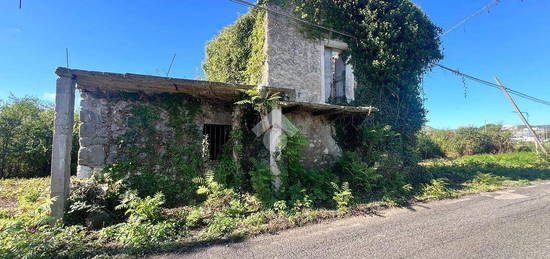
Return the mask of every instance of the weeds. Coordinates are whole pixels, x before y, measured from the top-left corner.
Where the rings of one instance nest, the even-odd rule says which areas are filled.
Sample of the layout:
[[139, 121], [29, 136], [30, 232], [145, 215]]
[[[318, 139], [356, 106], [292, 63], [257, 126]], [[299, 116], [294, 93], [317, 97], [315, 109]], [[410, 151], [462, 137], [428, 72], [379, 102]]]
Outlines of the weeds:
[[[263, 202], [255, 195], [236, 191], [216, 181], [213, 172], [206, 173], [204, 177], [193, 179], [198, 204], [175, 208], [166, 208], [164, 195], [160, 193], [148, 196], [141, 196], [122, 182], [103, 179], [100, 183], [73, 181], [68, 218], [79, 219], [69, 222], [73, 225], [49, 225], [47, 187], [49, 179], [35, 180], [3, 180], [0, 191], [0, 199], [8, 198], [16, 202], [16, 208], [3, 208], [0, 215], [0, 257], [6, 258], [25, 257], [89, 257], [97, 255], [111, 256], [122, 254], [133, 255], [180, 247], [192, 243], [198, 243], [237, 238], [264, 233], [271, 233], [297, 226], [359, 213], [370, 213], [377, 208], [397, 205], [408, 201], [412, 195], [419, 200], [448, 198], [483, 191], [492, 191], [511, 186], [523, 184], [535, 179], [550, 179], [548, 163], [530, 153], [483, 155], [451, 159], [426, 161], [408, 177], [403, 174], [379, 177], [377, 171], [348, 157], [349, 163], [340, 163], [341, 167], [349, 169], [347, 179], [352, 179], [358, 175], [367, 174], [370, 180], [353, 185], [343, 181], [332, 181], [329, 188], [321, 191], [332, 193], [330, 203], [326, 208], [319, 207], [311, 195], [316, 191], [309, 185], [298, 185], [306, 188], [287, 190], [287, 199], [276, 200], [276, 195], [266, 193], [271, 202]], [[102, 224], [90, 224], [92, 215], [96, 215], [106, 213], [109, 221], [98, 220]], [[355, 197], [358, 192], [354, 188], [361, 190], [372, 199], [366, 203]], [[423, 177], [421, 182], [410, 181], [413, 176]], [[267, 178], [259, 186], [271, 187]], [[304, 172], [292, 171], [294, 178]], [[332, 178], [321, 175], [323, 181]]]
[[437, 178], [439, 179], [434, 179], [428, 184], [423, 184], [420, 193], [421, 194], [417, 197], [421, 200], [434, 199], [439, 199], [451, 197], [454, 195], [454, 191], [448, 188], [449, 184], [447, 178]]

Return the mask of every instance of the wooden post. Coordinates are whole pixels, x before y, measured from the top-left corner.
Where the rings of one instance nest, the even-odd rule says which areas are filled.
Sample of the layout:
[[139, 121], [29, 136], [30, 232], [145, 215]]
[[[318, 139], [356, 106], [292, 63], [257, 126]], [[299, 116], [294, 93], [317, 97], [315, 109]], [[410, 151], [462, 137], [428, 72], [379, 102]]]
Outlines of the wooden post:
[[71, 153], [72, 145], [72, 136], [74, 117], [75, 87], [75, 81], [70, 78], [61, 77], [57, 79], [56, 91], [55, 112], [54, 128], [52, 150], [51, 173], [51, 197], [53, 201], [51, 205], [51, 214], [54, 219], [62, 219], [65, 207], [65, 202], [69, 194], [70, 182]]
[[540, 148], [546, 156], [548, 153], [545, 147], [541, 141], [538, 135], [531, 126], [528, 122], [519, 108], [511, 96], [508, 92], [506, 88], [502, 83], [498, 77], [494, 77], [497, 83], [500, 87], [509, 101], [511, 102], [520, 118], [530, 131], [533, 135], [535, 139], [535, 146]]

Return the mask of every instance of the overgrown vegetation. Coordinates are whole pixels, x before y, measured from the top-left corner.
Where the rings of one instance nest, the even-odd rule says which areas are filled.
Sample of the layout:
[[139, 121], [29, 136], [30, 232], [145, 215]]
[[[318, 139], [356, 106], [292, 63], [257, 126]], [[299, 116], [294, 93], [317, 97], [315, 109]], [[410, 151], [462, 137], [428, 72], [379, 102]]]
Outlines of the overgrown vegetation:
[[260, 82], [262, 70], [265, 60], [265, 55], [263, 51], [265, 41], [264, 24], [264, 11], [254, 9], [238, 18], [234, 24], [226, 27], [212, 40], [206, 45], [206, 58], [203, 64], [203, 68], [206, 74], [206, 80], [213, 81], [238, 83], [249, 84], [256, 84]]
[[[407, 0], [381, 0], [347, 1], [325, 0], [306, 1], [294, 0], [274, 0], [292, 9], [296, 15], [317, 24], [321, 24], [349, 34], [356, 38], [332, 34], [304, 25], [303, 30], [308, 37], [319, 38], [337, 37], [348, 44], [348, 63], [353, 66], [357, 85], [355, 100], [349, 105], [360, 106], [372, 105], [380, 110], [364, 120], [357, 119], [342, 119], [339, 123], [341, 145], [349, 151], [357, 152], [365, 161], [374, 160], [380, 164], [386, 174], [399, 174], [406, 167], [416, 164], [414, 148], [416, 141], [416, 134], [425, 122], [425, 112], [422, 102], [420, 83], [425, 72], [430, 69], [432, 63], [442, 58], [439, 35], [440, 31], [416, 5]], [[370, 140], [372, 133], [389, 134], [383, 141], [373, 144]]]
[[102, 172], [95, 175], [97, 182], [106, 185], [118, 184], [124, 190], [136, 190], [140, 197], [153, 196], [160, 191], [165, 195], [167, 206], [176, 206], [186, 204], [193, 204], [197, 199], [195, 192], [195, 187], [192, 183], [194, 178], [200, 177], [204, 167], [204, 159], [200, 154], [202, 139], [202, 135], [195, 123], [195, 117], [199, 110], [200, 105], [197, 100], [187, 95], [181, 94], [139, 95], [138, 94], [118, 97], [128, 100], [138, 99], [146, 102], [135, 102], [128, 114], [127, 123], [128, 130], [117, 139], [119, 156], [113, 164], [107, 166]]
[[511, 139], [511, 132], [502, 128], [502, 125], [494, 124], [489, 124], [478, 128], [476, 127], [465, 127], [454, 130], [425, 129], [419, 133], [418, 140], [419, 138], [418, 151], [424, 158], [451, 157], [480, 154], [497, 154], [511, 152], [515, 150], [514, 144]]
[[[51, 154], [54, 110], [52, 106], [43, 102], [36, 98], [27, 97], [19, 98], [12, 96], [6, 101], [0, 100], [0, 178], [19, 177], [43, 177], [50, 175], [51, 161]], [[73, 161], [76, 161], [76, 157], [78, 149], [78, 116], [76, 115], [73, 133]], [[73, 163], [71, 172], [76, 173], [76, 163]]]
[[[48, 211], [49, 178], [0, 180], [0, 256], [4, 258], [29, 257], [37, 258], [111, 256], [175, 251], [198, 244], [224, 241], [267, 232], [271, 233], [295, 226], [348, 215], [369, 213], [378, 208], [395, 204], [388, 200], [374, 199], [369, 203], [362, 202], [355, 196], [362, 196], [348, 182], [332, 183], [326, 194], [333, 202], [330, 208], [316, 208], [307, 191], [295, 200], [277, 200], [269, 204], [263, 203], [258, 195], [235, 191], [215, 181], [215, 172], [209, 171], [202, 177], [195, 179], [196, 186], [195, 193], [202, 200], [198, 205], [167, 208], [163, 194], [140, 197], [138, 192], [117, 187], [115, 183], [106, 185], [93, 181], [80, 181], [73, 179], [70, 209], [89, 207], [81, 204], [96, 205], [103, 210], [110, 210], [113, 214], [105, 224], [93, 225], [88, 217], [76, 217], [77, 221], [49, 225]], [[403, 200], [422, 200], [446, 198], [484, 191], [493, 191], [509, 186], [525, 184], [532, 180], [550, 180], [550, 163], [532, 153], [493, 154], [460, 157], [455, 159], [440, 159], [423, 162], [420, 171], [427, 176], [425, 181], [409, 187], [407, 194], [401, 193]], [[365, 173], [364, 169], [355, 162], [339, 162], [350, 170]], [[383, 185], [376, 185], [370, 188], [379, 188]], [[347, 160], [355, 160], [352, 155]]]
[[[126, 94], [117, 97], [134, 104], [127, 115], [127, 131], [117, 139], [119, 158], [89, 180], [81, 181], [74, 179], [64, 220], [51, 225], [48, 216], [48, 180], [1, 180], [0, 198], [2, 205], [0, 212], [0, 257], [75, 257], [110, 256], [170, 251], [195, 244], [239, 238], [249, 235], [276, 231], [326, 219], [368, 212], [382, 206], [402, 205], [412, 201], [445, 198], [473, 192], [490, 191], [539, 179], [550, 179], [549, 162], [530, 153], [473, 156], [451, 159], [429, 160], [417, 166], [416, 134], [424, 121], [419, 85], [422, 74], [429, 68], [429, 63], [440, 59], [438, 30], [416, 6], [405, 0], [344, 1], [318, 0], [313, 1], [282, 1], [294, 6], [301, 17], [356, 35], [359, 40], [341, 39], [348, 43], [359, 86], [355, 102], [347, 105], [374, 105], [382, 111], [371, 118], [343, 118], [338, 123], [339, 140], [346, 152], [332, 168], [310, 169], [303, 166], [302, 150], [309, 142], [301, 133], [286, 137], [286, 146], [280, 153], [280, 188], [276, 191], [273, 184], [274, 178], [260, 142], [247, 131], [280, 99], [275, 95], [254, 90], [246, 92], [249, 98], [238, 103], [247, 115], [242, 118], [242, 129], [234, 129], [225, 153], [217, 163], [208, 160], [208, 142], [198, 130], [195, 120], [200, 105], [196, 99], [186, 95], [160, 95]], [[204, 67], [208, 80], [255, 84], [260, 80], [263, 61], [263, 12], [253, 10], [240, 18], [209, 43]], [[425, 134], [426, 141], [419, 148], [434, 154], [438, 152], [431, 137]], [[479, 148], [464, 138], [467, 145], [458, 149], [465, 154]], [[319, 38], [319, 32], [305, 30], [306, 35]]]

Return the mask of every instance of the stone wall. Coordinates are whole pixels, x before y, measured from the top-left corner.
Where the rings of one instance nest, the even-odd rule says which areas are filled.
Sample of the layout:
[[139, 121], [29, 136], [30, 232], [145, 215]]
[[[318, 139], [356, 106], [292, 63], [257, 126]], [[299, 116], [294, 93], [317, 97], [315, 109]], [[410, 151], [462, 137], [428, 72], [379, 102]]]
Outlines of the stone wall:
[[[264, 83], [271, 87], [296, 89], [296, 101], [317, 103], [324, 102], [322, 98], [322, 77], [321, 60], [323, 56], [324, 47], [321, 40], [312, 40], [304, 38], [294, 22], [285, 17], [268, 12], [266, 15], [266, 65], [264, 79]], [[275, 5], [269, 7], [282, 12], [282, 8]]]
[[[325, 62], [331, 62], [325, 55], [325, 47], [346, 50], [348, 47], [346, 43], [336, 39], [310, 39], [304, 36], [304, 33], [300, 31], [302, 25], [284, 16], [274, 13], [268, 12], [266, 15], [265, 29], [266, 33], [266, 43], [264, 47], [266, 54], [266, 61], [263, 72], [262, 79], [262, 85], [267, 85], [273, 87], [294, 89], [296, 92], [296, 101], [304, 102], [325, 103], [329, 98], [325, 89], [325, 80], [330, 79], [331, 75], [325, 75]], [[345, 80], [345, 96], [348, 101], [353, 101], [356, 83], [351, 65], [346, 64], [345, 69], [346, 73]], [[279, 12], [288, 13], [288, 11], [272, 2], [269, 7]]]
[[327, 165], [331, 165], [342, 155], [342, 151], [333, 137], [334, 133], [334, 128], [329, 119], [324, 116], [315, 116], [308, 112], [293, 112], [284, 114], [295, 126], [299, 128], [301, 132], [308, 140], [308, 146], [302, 151], [305, 159], [304, 164], [305, 168], [313, 168]]
[[[121, 98], [119, 93], [115, 94], [111, 93], [93, 92], [81, 91], [80, 114], [80, 131], [79, 135], [80, 147], [78, 158], [78, 163], [77, 176], [81, 178], [89, 178], [95, 171], [100, 170], [107, 165], [116, 161], [120, 157], [117, 140], [128, 130], [128, 119], [133, 108], [139, 102], [140, 105], [155, 105], [148, 102], [144, 99]], [[216, 124], [231, 125], [232, 105], [211, 100], [204, 99], [200, 101], [200, 110], [195, 119], [198, 132], [202, 130], [203, 124]], [[173, 136], [173, 132], [167, 125], [169, 116], [167, 112], [161, 109], [159, 115], [161, 119], [156, 122], [155, 129], [162, 137], [161, 143], [167, 143]], [[133, 145], [139, 145], [144, 141], [143, 139], [135, 139]], [[162, 144], [158, 147], [162, 150]]]

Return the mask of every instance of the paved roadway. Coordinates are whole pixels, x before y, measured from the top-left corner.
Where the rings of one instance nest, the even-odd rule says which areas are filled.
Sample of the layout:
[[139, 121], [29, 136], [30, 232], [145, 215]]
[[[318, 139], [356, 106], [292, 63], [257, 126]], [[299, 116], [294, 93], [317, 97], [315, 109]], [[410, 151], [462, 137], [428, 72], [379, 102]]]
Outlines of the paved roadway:
[[166, 258], [179, 258], [183, 257], [200, 258], [550, 258], [550, 183], [540, 183], [534, 185], [469, 196], [457, 199], [418, 204], [410, 208], [383, 210], [379, 216], [356, 217], [284, 231], [277, 235], [262, 235], [240, 243], [199, 248], [190, 253], [177, 255], [173, 254], [160, 256]]

